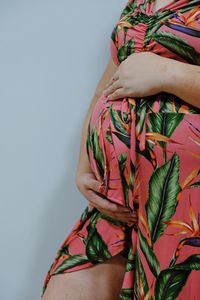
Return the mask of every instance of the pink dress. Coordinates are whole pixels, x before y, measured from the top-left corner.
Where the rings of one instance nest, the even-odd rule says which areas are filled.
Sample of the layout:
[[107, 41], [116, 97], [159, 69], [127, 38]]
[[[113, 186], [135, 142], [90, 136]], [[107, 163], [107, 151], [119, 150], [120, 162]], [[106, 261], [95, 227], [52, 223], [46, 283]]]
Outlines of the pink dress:
[[[120, 253], [128, 259], [123, 282], [120, 293], [120, 300], [171, 300], [175, 299], [186, 300], [195, 300], [200, 299], [200, 109], [190, 105], [175, 95], [163, 91], [155, 95], [141, 98], [122, 98], [115, 100], [109, 100], [102, 94], [95, 106], [89, 122], [86, 148], [91, 167], [97, 179], [102, 183], [101, 194], [110, 201], [136, 209], [138, 213], [138, 223], [130, 227], [124, 223], [102, 213], [95, 208], [91, 210], [87, 206], [60, 247], [45, 277], [43, 290], [43, 294], [51, 277], [63, 273], [72, 272], [89, 267], [106, 260]], [[159, 55], [195, 65], [200, 65], [200, 1], [178, 0], [166, 5], [153, 13], [154, 2], [150, 0], [129, 0], [111, 34], [110, 43], [110, 53], [117, 66], [133, 52], [151, 51]]]

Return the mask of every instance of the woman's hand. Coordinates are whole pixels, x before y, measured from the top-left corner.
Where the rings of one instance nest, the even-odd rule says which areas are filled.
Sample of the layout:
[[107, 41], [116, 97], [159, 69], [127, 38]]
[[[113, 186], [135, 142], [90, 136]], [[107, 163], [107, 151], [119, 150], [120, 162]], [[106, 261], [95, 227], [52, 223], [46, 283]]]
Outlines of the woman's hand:
[[99, 211], [115, 219], [128, 223], [130, 226], [137, 222], [137, 216], [136, 211], [132, 212], [131, 209], [125, 207], [121, 205], [115, 204], [117, 203], [112, 203], [104, 198], [106, 197], [100, 195], [99, 190], [101, 183], [97, 180], [92, 172], [90, 173], [86, 173], [78, 174], [76, 178], [76, 183], [77, 187], [79, 190], [89, 202], [89, 206], [90, 208], [94, 207], [98, 209]]
[[134, 53], [130, 55], [118, 66], [117, 70], [105, 86], [104, 93], [108, 98], [112, 100], [121, 98], [126, 97], [143, 97], [152, 95], [158, 93], [163, 90], [165, 80], [167, 65], [171, 59], [163, 57], [151, 52], [141, 52], [137, 53]]

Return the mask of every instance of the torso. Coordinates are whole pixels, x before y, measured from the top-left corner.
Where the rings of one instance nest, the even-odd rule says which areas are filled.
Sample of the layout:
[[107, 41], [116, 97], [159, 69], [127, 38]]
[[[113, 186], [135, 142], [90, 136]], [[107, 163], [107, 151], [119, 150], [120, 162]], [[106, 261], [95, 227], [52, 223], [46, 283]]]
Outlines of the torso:
[[[157, 54], [161, 56], [196, 65], [200, 65], [200, 0], [187, 0], [163, 1], [161, 7], [161, 0], [129, 0], [129, 4], [124, 10], [120, 19], [116, 24], [111, 34], [110, 45], [111, 56], [116, 64], [118, 65], [132, 53], [137, 52], [149, 51]], [[200, 113], [200, 109], [193, 107], [181, 99], [172, 94], [162, 92], [153, 97], [149, 97], [148, 105], [152, 106], [147, 109], [156, 112], [164, 111], [168, 112]], [[150, 103], [152, 99], [152, 105]]]

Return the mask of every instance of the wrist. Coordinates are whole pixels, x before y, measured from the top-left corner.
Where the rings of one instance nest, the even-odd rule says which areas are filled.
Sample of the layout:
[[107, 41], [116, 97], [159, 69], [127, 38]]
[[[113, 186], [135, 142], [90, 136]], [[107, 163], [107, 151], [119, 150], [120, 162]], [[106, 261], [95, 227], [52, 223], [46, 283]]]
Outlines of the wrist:
[[184, 82], [184, 76], [186, 75], [187, 71], [188, 64], [184, 63], [182, 63], [173, 59], [170, 59], [166, 58], [166, 60], [165, 60], [162, 74], [163, 74], [161, 81], [162, 81], [161, 86], [162, 91], [173, 94], [176, 94], [177, 92], [178, 87], [180, 87]]

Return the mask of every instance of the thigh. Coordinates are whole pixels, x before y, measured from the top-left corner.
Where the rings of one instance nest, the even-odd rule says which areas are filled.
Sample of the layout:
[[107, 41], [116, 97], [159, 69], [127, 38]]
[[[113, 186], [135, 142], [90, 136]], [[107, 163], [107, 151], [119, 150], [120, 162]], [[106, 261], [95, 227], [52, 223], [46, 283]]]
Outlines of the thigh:
[[[70, 299], [77, 300], [79, 299], [84, 300], [91, 300], [95, 298], [97, 300], [117, 300], [123, 281], [127, 259], [121, 255], [117, 254], [110, 259], [103, 262], [97, 264], [91, 267], [76, 271], [56, 275], [51, 277], [47, 288], [41, 300], [72, 300]], [[96, 293], [98, 288], [98, 294]]]

